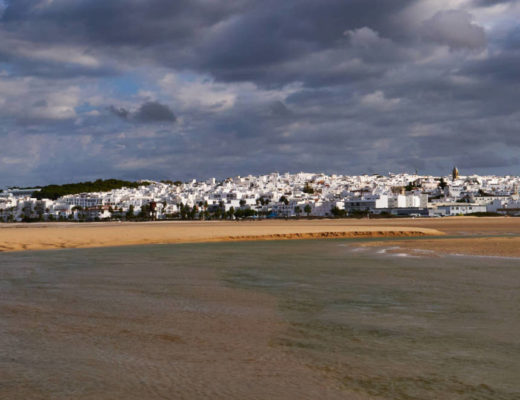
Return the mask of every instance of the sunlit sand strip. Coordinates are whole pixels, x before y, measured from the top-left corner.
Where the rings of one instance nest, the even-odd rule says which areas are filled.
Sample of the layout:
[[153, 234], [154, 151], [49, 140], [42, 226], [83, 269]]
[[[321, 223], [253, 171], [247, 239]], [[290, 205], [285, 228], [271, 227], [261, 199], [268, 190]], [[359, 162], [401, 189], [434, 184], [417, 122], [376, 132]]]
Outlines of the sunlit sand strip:
[[144, 224], [79, 225], [67, 225], [53, 226], [49, 224], [38, 227], [8, 228], [0, 227], [0, 251], [42, 250], [47, 249], [104, 247], [152, 244], [245, 241], [318, 239], [411, 237], [431, 235], [443, 235], [439, 230], [415, 227], [353, 226], [332, 226], [318, 222], [312, 223], [250, 223], [222, 222], [218, 223]]

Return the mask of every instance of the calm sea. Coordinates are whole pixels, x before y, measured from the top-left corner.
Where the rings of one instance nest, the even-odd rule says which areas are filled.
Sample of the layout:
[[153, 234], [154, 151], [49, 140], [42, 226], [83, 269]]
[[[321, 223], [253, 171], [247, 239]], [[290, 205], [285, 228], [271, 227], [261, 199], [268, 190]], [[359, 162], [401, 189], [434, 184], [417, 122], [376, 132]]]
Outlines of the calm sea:
[[402, 399], [520, 399], [520, 259], [449, 256], [405, 257], [356, 248], [356, 241], [339, 240], [168, 245], [0, 254], [0, 395], [1, 399], [149, 398], [314, 398], [325, 390], [333, 398]]

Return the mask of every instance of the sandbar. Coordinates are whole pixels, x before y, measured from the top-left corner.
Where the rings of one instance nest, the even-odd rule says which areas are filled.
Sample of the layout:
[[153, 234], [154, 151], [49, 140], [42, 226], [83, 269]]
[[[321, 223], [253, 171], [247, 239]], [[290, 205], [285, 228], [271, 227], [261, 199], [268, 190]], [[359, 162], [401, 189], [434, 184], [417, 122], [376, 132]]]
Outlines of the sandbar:
[[[335, 238], [385, 238], [385, 242], [366, 242], [366, 246], [389, 246], [394, 245], [411, 251], [415, 249], [428, 250], [436, 254], [465, 254], [516, 257], [520, 257], [520, 218], [504, 217], [449, 217], [451, 218], [347, 219], [227, 221], [187, 221], [66, 223], [0, 224], [0, 252], [12, 251], [123, 246], [133, 245], [233, 241], [314, 239]], [[390, 238], [400, 238], [395, 243], [387, 241]], [[424, 236], [436, 236], [429, 239]], [[410, 240], [402, 240], [409, 236]]]
[[394, 224], [386, 226], [375, 221], [364, 220], [364, 224], [358, 221], [344, 220], [297, 220], [293, 221], [269, 220], [256, 221], [182, 221], [139, 223], [51, 223], [29, 224], [0, 224], [0, 251], [11, 251], [80, 248], [124, 246], [147, 244], [160, 244], [229, 241], [311, 239], [342, 238], [412, 237], [410, 236], [442, 235], [442, 232], [434, 228]]

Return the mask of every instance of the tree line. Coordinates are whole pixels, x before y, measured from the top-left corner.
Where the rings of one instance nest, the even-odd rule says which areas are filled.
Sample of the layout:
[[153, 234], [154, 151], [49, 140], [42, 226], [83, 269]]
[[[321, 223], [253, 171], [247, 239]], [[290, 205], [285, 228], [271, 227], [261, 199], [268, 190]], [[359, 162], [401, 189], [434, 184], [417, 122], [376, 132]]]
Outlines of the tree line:
[[55, 200], [62, 196], [76, 194], [92, 192], [108, 192], [115, 189], [120, 189], [124, 187], [131, 188], [136, 188], [140, 186], [146, 186], [150, 184], [149, 182], [136, 182], [113, 179], [101, 180], [103, 179], [97, 179], [99, 180], [59, 185], [52, 184], [42, 187], [40, 191], [35, 191], [31, 196], [38, 199], [48, 199]]

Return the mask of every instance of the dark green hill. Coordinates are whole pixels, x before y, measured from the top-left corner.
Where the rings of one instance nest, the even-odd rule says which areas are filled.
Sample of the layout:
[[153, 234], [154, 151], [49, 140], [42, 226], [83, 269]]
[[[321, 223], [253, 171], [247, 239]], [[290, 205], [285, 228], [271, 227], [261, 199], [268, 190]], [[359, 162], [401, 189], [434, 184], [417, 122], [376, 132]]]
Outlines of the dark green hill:
[[119, 189], [124, 187], [131, 188], [136, 188], [140, 186], [145, 186], [150, 184], [147, 182], [135, 182], [113, 179], [101, 180], [103, 179], [99, 179], [92, 182], [89, 181], [85, 182], [74, 183], [59, 185], [50, 185], [42, 187], [41, 191], [35, 192], [32, 196], [39, 199], [50, 199], [55, 200], [60, 197], [65, 195], [89, 192], [107, 192], [115, 189]]

